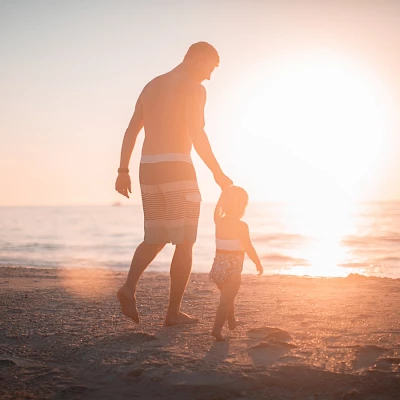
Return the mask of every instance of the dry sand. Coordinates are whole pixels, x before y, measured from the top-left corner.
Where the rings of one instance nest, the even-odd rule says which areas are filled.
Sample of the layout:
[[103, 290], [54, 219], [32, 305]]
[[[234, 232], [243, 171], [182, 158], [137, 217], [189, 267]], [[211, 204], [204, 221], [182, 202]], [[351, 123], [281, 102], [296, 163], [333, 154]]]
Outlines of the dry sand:
[[0, 269], [0, 303], [1, 321], [0, 344], [0, 399], [215, 399], [319, 399], [400, 399], [400, 280], [357, 277], [323, 279], [276, 276], [244, 276], [237, 302], [237, 317], [245, 324], [229, 334], [227, 342], [215, 342], [209, 334], [218, 300], [218, 292], [205, 274], [193, 274], [185, 296], [183, 310], [201, 318], [201, 322], [191, 326], [162, 327], [167, 303], [169, 278], [167, 274], [145, 273], [139, 285], [138, 300], [142, 321], [138, 326], [121, 315], [115, 293], [127, 274], [104, 270], [66, 270], [14, 268], [4, 267]]

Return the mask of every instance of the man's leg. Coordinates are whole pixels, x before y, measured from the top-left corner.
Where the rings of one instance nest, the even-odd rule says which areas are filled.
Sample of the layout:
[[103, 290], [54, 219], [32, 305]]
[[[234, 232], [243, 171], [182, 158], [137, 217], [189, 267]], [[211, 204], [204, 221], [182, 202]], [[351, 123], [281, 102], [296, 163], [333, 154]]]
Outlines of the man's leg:
[[148, 266], [165, 245], [166, 244], [149, 244], [142, 242], [137, 248], [134, 254], [126, 282], [117, 292], [117, 296], [121, 304], [122, 313], [133, 320], [134, 322], [139, 323], [140, 321], [138, 311], [136, 305], [136, 296], [135, 298], [136, 287], [141, 275]]
[[192, 255], [193, 243], [189, 243], [185, 244], [177, 244], [171, 264], [170, 275], [170, 296], [168, 309], [165, 324], [167, 326], [179, 324], [188, 324], [198, 322], [198, 319], [190, 316], [180, 311], [182, 299], [190, 276], [192, 264]]

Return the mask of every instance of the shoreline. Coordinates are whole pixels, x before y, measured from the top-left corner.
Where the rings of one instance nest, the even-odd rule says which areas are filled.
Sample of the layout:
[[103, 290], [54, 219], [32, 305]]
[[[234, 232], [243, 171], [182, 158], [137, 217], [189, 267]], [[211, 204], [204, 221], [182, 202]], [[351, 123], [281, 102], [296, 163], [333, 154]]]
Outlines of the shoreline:
[[[128, 273], [129, 267], [125, 268], [121, 268], [102, 266], [96, 266], [96, 268], [80, 267], [39, 266], [20, 265], [8, 264], [0, 264], [0, 269], [16, 269], [39, 270], [64, 271], [106, 271], [118, 274]], [[297, 275], [274, 273], [270, 274], [264, 270], [263, 277], [282, 277], [295, 278], [318, 279], [373, 279], [383, 280], [387, 279], [393, 281], [400, 281], [400, 277], [396, 278], [384, 276], [377, 276], [371, 275], [371, 276], [355, 273], [350, 273], [346, 276], [327, 276], [305, 275]], [[156, 274], [169, 275], [169, 271], [146, 270], [144, 274]], [[191, 272], [191, 275], [207, 275], [208, 277], [209, 272], [196, 272]], [[250, 273], [242, 272], [242, 276], [252, 277], [257, 275], [254, 273]]]
[[236, 304], [236, 314], [244, 325], [231, 332], [225, 328], [226, 342], [218, 343], [209, 335], [218, 302], [218, 291], [205, 273], [193, 273], [183, 300], [183, 311], [199, 317], [199, 324], [168, 327], [163, 326], [169, 287], [169, 273], [145, 272], [139, 283], [137, 297], [142, 321], [139, 326], [121, 315], [115, 293], [126, 277], [126, 272], [106, 269], [85, 269], [0, 267], [0, 305], [4, 313], [0, 335], [0, 368], [1, 372], [0, 397], [4, 399], [107, 399], [111, 398], [182, 399], [304, 399], [363, 399], [398, 400], [400, 383], [400, 279], [357, 276], [342, 278], [322, 278], [279, 275], [256, 276], [244, 275]]

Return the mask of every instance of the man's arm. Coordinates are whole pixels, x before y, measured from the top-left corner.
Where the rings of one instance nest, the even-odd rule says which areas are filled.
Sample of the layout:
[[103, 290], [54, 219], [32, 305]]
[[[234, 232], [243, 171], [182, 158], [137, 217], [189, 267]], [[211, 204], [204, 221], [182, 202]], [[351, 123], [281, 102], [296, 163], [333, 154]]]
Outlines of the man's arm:
[[[120, 163], [120, 168], [128, 171], [129, 164], [130, 160], [136, 141], [138, 135], [142, 128], [144, 124], [142, 103], [141, 102], [141, 98], [139, 97], [133, 114], [129, 124], [126, 130], [123, 141], [121, 150]], [[115, 189], [121, 194], [128, 198], [129, 198], [128, 192], [132, 194], [131, 187], [131, 182], [130, 177], [128, 172], [119, 172], [115, 185]]]
[[204, 110], [206, 99], [206, 93], [205, 88], [201, 85], [195, 87], [195, 89], [191, 95], [192, 96], [188, 108], [186, 117], [190, 136], [195, 150], [200, 157], [213, 174], [216, 182], [221, 188], [228, 185], [232, 184], [232, 182], [223, 172], [212, 151], [211, 146], [204, 128], [205, 124], [204, 115]]
[[133, 114], [129, 124], [126, 130], [123, 141], [121, 151], [120, 164], [120, 168], [128, 168], [130, 160], [136, 141], [137, 137], [139, 133], [143, 127], [144, 123], [143, 118], [143, 111], [140, 96], [136, 104], [135, 110]]

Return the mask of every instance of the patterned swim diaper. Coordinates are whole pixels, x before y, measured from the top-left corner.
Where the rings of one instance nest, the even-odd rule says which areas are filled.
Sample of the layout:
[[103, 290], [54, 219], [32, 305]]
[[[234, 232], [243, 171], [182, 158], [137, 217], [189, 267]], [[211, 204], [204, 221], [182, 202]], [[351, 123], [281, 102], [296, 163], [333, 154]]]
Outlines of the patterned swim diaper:
[[244, 255], [241, 253], [216, 253], [212, 267], [209, 275], [210, 279], [219, 287], [233, 274], [241, 274], [243, 267], [243, 263]]

